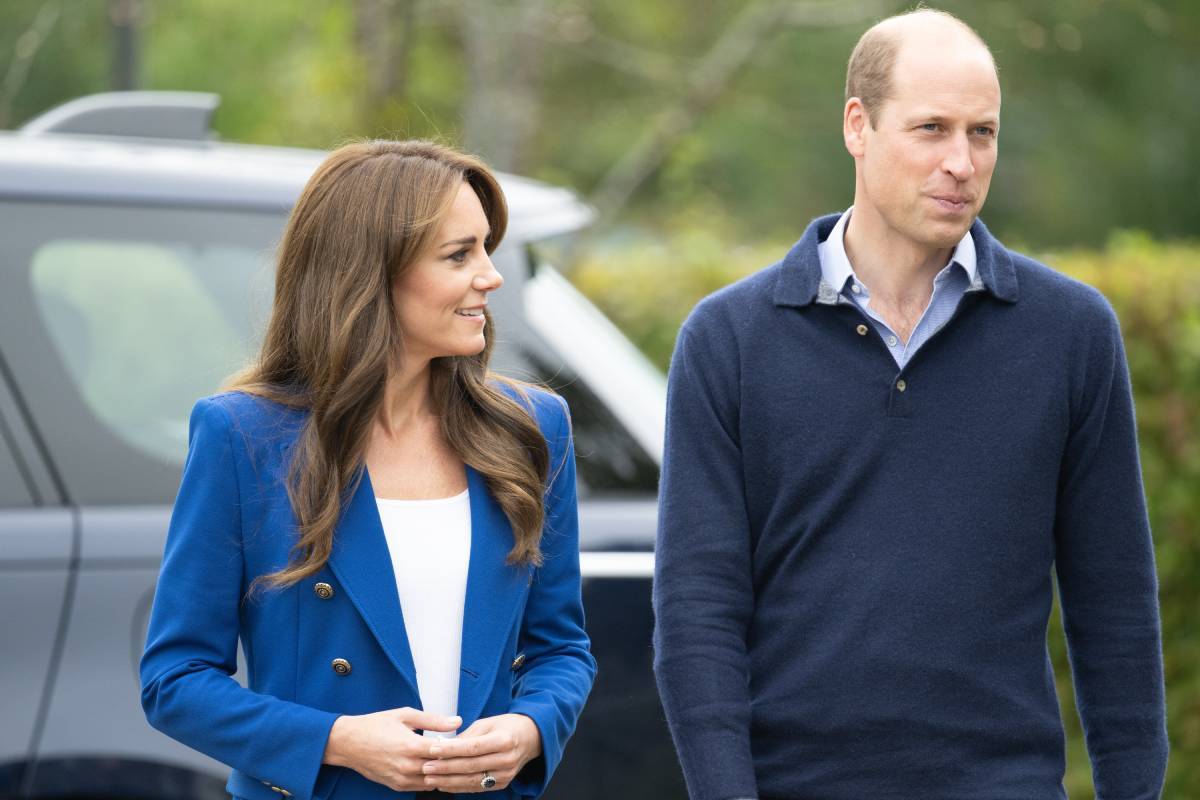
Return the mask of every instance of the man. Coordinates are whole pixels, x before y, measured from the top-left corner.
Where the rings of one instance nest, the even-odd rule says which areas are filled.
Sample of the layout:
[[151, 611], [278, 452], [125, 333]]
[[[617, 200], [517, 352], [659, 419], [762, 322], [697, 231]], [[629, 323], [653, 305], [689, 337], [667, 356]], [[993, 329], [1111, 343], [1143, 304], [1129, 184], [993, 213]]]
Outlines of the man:
[[815, 800], [1039, 800], [1063, 797], [1064, 736], [1045, 639], [1056, 574], [1079, 702], [1099, 798], [1127, 800], [1159, 797], [1167, 753], [1156, 579], [1139, 466], [1128, 374], [1116, 318], [1101, 294], [999, 244], [978, 219], [996, 162], [1001, 96], [992, 54], [972, 29], [946, 13], [925, 9], [882, 21], [863, 36], [849, 61], [843, 137], [856, 166], [854, 206], [843, 214], [816, 219], [782, 261], [701, 301], [682, 327], [671, 366], [655, 589], [656, 675], [690, 793], [700, 800], [758, 797]]

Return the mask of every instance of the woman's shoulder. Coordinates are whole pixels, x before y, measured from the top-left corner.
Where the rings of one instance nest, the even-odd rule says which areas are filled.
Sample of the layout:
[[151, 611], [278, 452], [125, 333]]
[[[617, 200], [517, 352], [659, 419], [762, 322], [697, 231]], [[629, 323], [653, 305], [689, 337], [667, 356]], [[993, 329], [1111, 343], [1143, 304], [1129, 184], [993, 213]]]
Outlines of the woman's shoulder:
[[508, 396], [524, 408], [534, 419], [545, 434], [549, 434], [563, 427], [564, 421], [569, 420], [569, 411], [565, 400], [558, 394], [546, 387], [493, 374], [489, 378], [489, 383], [495, 388]]
[[236, 431], [249, 440], [266, 439], [276, 440], [281, 436], [294, 436], [301, 426], [307, 414], [304, 409], [244, 391], [237, 390], [223, 392], [203, 397], [196, 401], [191, 414], [191, 426], [194, 433], [200, 427], [230, 431]]

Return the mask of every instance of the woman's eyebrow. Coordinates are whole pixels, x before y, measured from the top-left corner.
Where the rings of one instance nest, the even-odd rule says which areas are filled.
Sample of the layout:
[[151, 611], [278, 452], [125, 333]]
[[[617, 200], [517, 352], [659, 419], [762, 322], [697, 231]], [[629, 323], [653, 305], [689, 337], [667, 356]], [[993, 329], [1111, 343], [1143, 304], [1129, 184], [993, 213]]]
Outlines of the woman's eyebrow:
[[[477, 243], [478, 240], [476, 236], [471, 235], [448, 241], [439, 246], [444, 247], [451, 245], [468, 245], [472, 246]], [[490, 228], [485, 237], [485, 242], [491, 235]]]

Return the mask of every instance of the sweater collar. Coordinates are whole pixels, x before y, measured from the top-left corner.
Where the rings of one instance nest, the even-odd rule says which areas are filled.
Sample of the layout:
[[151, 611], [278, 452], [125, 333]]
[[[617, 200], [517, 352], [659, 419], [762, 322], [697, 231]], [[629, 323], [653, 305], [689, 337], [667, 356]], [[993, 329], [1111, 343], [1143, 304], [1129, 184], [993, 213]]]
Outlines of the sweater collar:
[[[842, 215], [830, 214], [816, 219], [811, 222], [800, 239], [783, 259], [776, 283], [774, 299], [777, 306], [805, 306], [815, 302], [819, 304], [836, 304], [839, 290], [823, 280], [818, 245], [829, 237]], [[1018, 283], [1011, 257], [1007, 251], [990, 233], [982, 221], [977, 218], [968, 231], [975, 245], [976, 269], [969, 291], [988, 291], [996, 298], [1012, 303], [1018, 300]]]

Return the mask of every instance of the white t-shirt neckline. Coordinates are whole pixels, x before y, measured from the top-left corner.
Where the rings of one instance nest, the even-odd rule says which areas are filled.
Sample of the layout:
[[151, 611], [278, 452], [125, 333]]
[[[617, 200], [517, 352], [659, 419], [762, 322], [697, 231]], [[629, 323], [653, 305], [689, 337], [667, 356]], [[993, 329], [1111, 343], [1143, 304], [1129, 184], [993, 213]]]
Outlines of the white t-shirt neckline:
[[413, 500], [376, 497], [377, 508], [390, 555], [397, 586], [397, 591], [414, 665], [422, 709], [446, 716], [456, 715], [461, 667], [461, 646], [471, 545], [471, 516], [468, 489], [451, 497]]

